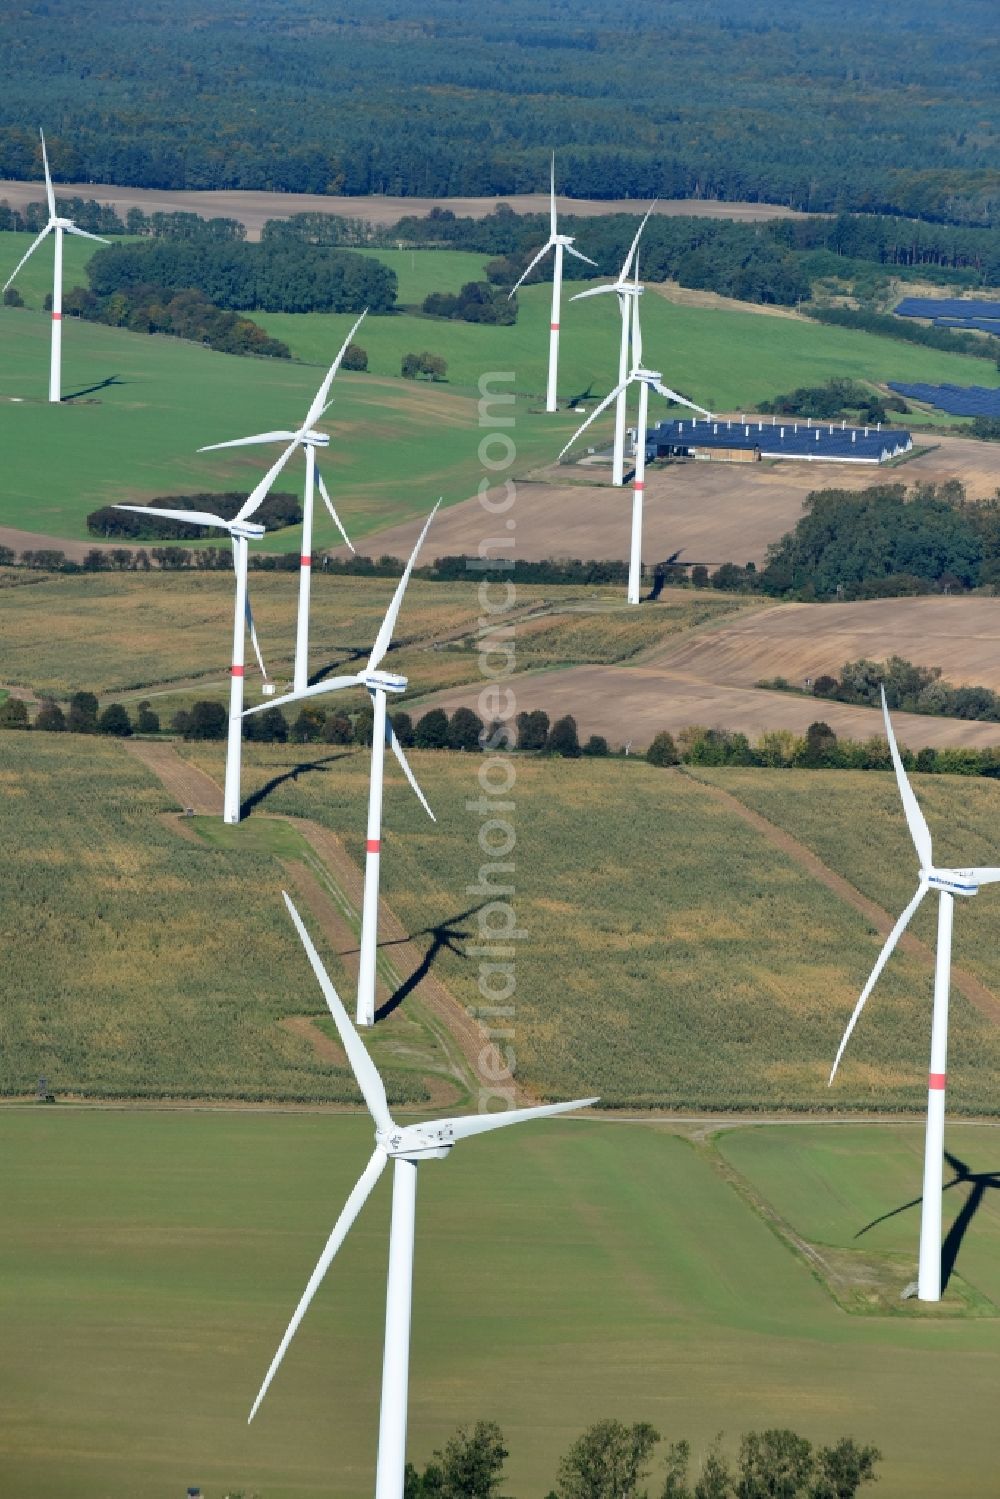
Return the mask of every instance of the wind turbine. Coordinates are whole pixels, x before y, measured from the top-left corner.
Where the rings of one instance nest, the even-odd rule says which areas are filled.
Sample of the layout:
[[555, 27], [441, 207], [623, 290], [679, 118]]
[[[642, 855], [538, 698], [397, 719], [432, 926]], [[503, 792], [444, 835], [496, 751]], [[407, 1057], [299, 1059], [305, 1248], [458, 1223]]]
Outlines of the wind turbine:
[[248, 541], [262, 539], [266, 527], [249, 519], [263, 502], [283, 460], [281, 458], [263, 478], [231, 521], [211, 513], [122, 504], [114, 507], [148, 516], [155, 516], [222, 529], [228, 532], [232, 544], [235, 576], [235, 597], [230, 700], [223, 816], [226, 823], [237, 824], [240, 819], [240, 775], [241, 767], [245, 631], [248, 627], [262, 675], [266, 682], [267, 674], [260, 650], [248, 595]]
[[363, 686], [371, 695], [374, 715], [366, 846], [366, 856], [356, 1018], [359, 1025], [372, 1026], [375, 1020], [375, 1002], [382, 798], [385, 745], [389, 745], [419, 800], [432, 821], [436, 820], [415, 778], [387, 716], [386, 699], [388, 693], [402, 694], [407, 686], [407, 678], [380, 670], [380, 665], [388, 650], [409, 577], [429, 527], [440, 504], [440, 499], [426, 521], [398, 584], [365, 666], [355, 675], [334, 677], [247, 710], [249, 716], [269, 706], [277, 707], [338, 690]]
[[110, 243], [107, 239], [78, 228], [72, 220], [58, 216], [47, 156], [44, 134], [40, 131], [49, 219], [0, 291], [5, 292], [15, 279], [21, 269], [50, 232], [54, 234], [54, 258], [49, 395], [49, 403], [59, 403], [61, 399], [61, 346], [62, 300], [63, 233], [68, 233], [104, 244]]
[[390, 1159], [393, 1163], [393, 1188], [388, 1264], [385, 1331], [375, 1499], [403, 1499], [417, 1171], [420, 1161], [445, 1158], [458, 1141], [509, 1125], [565, 1113], [598, 1102], [592, 1098], [496, 1113], [428, 1121], [400, 1128], [390, 1114], [383, 1082], [349, 1017], [288, 894], [283, 896], [339, 1033], [353, 1071], [375, 1125], [375, 1149], [336, 1222], [268, 1370], [248, 1418], [252, 1421], [305, 1313], [336, 1254]]
[[883, 686], [882, 705], [887, 738], [908, 828], [919, 860], [919, 878], [916, 892], [891, 931], [855, 1007], [838, 1050], [828, 1082], [832, 1083], [851, 1034], [867, 1000], [906, 927], [929, 889], [939, 894], [937, 942], [931, 1041], [917, 1293], [920, 1300], [935, 1302], [941, 1299], [941, 1240], [944, 1133], [951, 954], [954, 896], [973, 897], [981, 885], [1000, 881], [1000, 867], [938, 868], [933, 863], [931, 834], [905, 772], [893, 733]]
[[304, 449], [306, 464], [300, 561], [299, 597], [293, 682], [295, 692], [302, 692], [308, 684], [309, 610], [312, 552], [314, 488], [318, 486], [320, 494], [334, 522], [348, 547], [355, 551], [332, 503], [317, 462], [317, 449], [329, 446], [330, 436], [314, 429], [314, 425], [328, 408], [329, 391], [346, 352], [366, 313], [366, 309], [348, 334], [307, 412], [302, 426], [296, 431], [274, 431], [205, 446], [201, 452], [282, 441], [289, 444], [271, 472], [275, 476], [298, 448]]
[[574, 238], [558, 234], [554, 173], [554, 156], [553, 152], [550, 171], [550, 235], [544, 246], [536, 254], [509, 293], [509, 299], [513, 297], [520, 286], [550, 250], [554, 249], [553, 280], [550, 325], [550, 336], [546, 404], [546, 412], [557, 412], [558, 360], [562, 274], [564, 250], [589, 265], [596, 266], [595, 262], [574, 248]]
[[634, 238], [616, 281], [582, 291], [570, 299], [577, 300], [613, 293], [618, 297], [621, 320], [620, 354], [613, 455], [612, 484], [620, 488], [624, 483], [624, 456], [627, 396], [626, 387], [629, 370], [629, 348], [633, 304], [645, 289], [636, 279], [630, 279], [639, 241], [658, 200], [654, 200], [642, 221]]
[[639, 402], [636, 434], [629, 574], [628, 581], [628, 603], [635, 605], [639, 604], [642, 563], [641, 551], [649, 391], [653, 390], [666, 399], [709, 417], [710, 413], [662, 383], [662, 374], [643, 365], [639, 302], [638, 261], [636, 256], [633, 284], [630, 295], [631, 305], [631, 369], [604, 400], [596, 406], [559, 454], [560, 460], [589, 426], [614, 402], [625, 398], [629, 386], [634, 383], [639, 386]]

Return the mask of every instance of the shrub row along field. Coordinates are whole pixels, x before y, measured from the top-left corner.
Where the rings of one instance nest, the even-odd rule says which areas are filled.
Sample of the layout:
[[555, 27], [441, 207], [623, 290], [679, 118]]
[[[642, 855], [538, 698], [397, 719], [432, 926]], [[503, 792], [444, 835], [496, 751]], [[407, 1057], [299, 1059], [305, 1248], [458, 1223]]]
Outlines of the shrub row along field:
[[[865, 895], [896, 916], [916, 891], [918, 860], [909, 836], [893, 776], [843, 772], [823, 778], [822, 792], [808, 773], [795, 771], [772, 777], [739, 770], [700, 771], [699, 776], [721, 786], [799, 840]], [[913, 774], [911, 780], [932, 833], [935, 861], [942, 866], [989, 866], [997, 863], [1000, 841], [995, 832], [1000, 805], [1000, 785], [978, 780], [949, 781]], [[954, 925], [954, 962], [970, 970], [1000, 996], [1000, 910], [991, 887], [985, 887], [978, 898], [959, 902]], [[850, 1046], [858, 1069], [879, 1071], [893, 1057], [877, 1027], [876, 1014], [898, 1009], [895, 996], [882, 988], [884, 977]], [[912, 931], [934, 946], [937, 902], [927, 897], [912, 923]], [[858, 993], [875, 959], [879, 943], [874, 941], [853, 958]], [[930, 978], [924, 975], [915, 992], [929, 1046]], [[953, 1069], [956, 1094], [965, 1086], [968, 1059], [955, 1057]]]
[[[290, 1017], [326, 1015], [323, 1000], [304, 962], [279, 897], [284, 874], [274, 854], [301, 860], [303, 842], [288, 829], [276, 844], [251, 827], [237, 857], [223, 848], [180, 837], [163, 816], [173, 804], [146, 770], [119, 746], [99, 739], [7, 734], [0, 777], [5, 856], [0, 874], [0, 900], [6, 933], [5, 999], [0, 1027], [0, 1094], [33, 1093], [42, 1075], [56, 1092], [102, 1097], [132, 1096], [356, 1100], [357, 1092], [346, 1068], [317, 1053], [310, 1031], [284, 1024]], [[418, 1031], [384, 1032], [391, 1087], [398, 1098], [423, 1098], [427, 1045]], [[399, 1055], [400, 1035], [421, 1060]]]
[[[880, 1002], [865, 1019], [866, 1039], [831, 1096], [825, 1082], [839, 1037], [877, 949], [877, 938], [864, 919], [799, 869], [693, 780], [634, 761], [517, 760], [508, 816], [515, 830], [514, 868], [479, 878], [486, 856], [476, 838], [491, 812], [478, 810], [480, 756], [413, 752], [414, 769], [439, 820], [433, 825], [393, 768], [387, 772], [383, 873], [386, 896], [408, 931], [445, 927], [458, 935], [459, 954], [435, 945], [435, 971], [461, 1004], [490, 1018], [479, 984], [479, 960], [460, 951], [508, 916], [488, 911], [490, 885], [513, 886], [518, 939], [514, 978], [517, 1072], [522, 1083], [543, 1093], [578, 1095], [598, 1075], [603, 1099], [614, 1108], [650, 1104], [684, 1107], [920, 1107], [925, 1097], [929, 975], [919, 960], [902, 953], [884, 977]], [[339, 833], [358, 864], [362, 862], [368, 753], [304, 765], [300, 749], [254, 745], [246, 748], [245, 792], [272, 782], [265, 809], [310, 816]], [[1000, 1033], [956, 995], [953, 1011], [954, 1107], [979, 1111], [996, 1110], [995, 1071], [1000, 1061]], [[815, 808], [836, 807], [853, 822], [853, 840], [868, 836], [872, 782], [890, 800], [892, 778], [811, 772], [800, 777]], [[985, 972], [994, 963], [992, 927], [964, 933]], [[183, 745], [184, 756], [219, 775], [222, 747]], [[979, 826], [989, 826], [1000, 788], [976, 785]], [[967, 787], [934, 781], [935, 803], [960, 809]], [[746, 773], [770, 793], [797, 773]], [[853, 801], [840, 788], [863, 782]]]
[[[61, 696], [83, 687], [107, 694], [208, 678], [226, 693], [233, 587], [232, 572], [55, 575], [8, 568], [0, 573], [0, 632], [4, 640], [3, 680]], [[536, 665], [620, 661], [713, 619], [723, 619], [753, 601], [690, 593], [669, 597], [640, 613], [624, 609], [617, 589], [517, 585], [517, 619], [545, 610], [526, 624], [517, 645]], [[393, 668], [411, 676], [411, 694], [478, 679], [479, 602], [473, 582], [428, 583], [416, 578], [409, 583], [391, 657]], [[328, 670], [338, 664], [358, 669], [368, 654], [397, 582], [391, 578], [326, 577], [317, 567], [312, 590], [311, 630], [313, 671]], [[265, 663], [278, 680], [291, 669], [297, 601], [298, 573], [253, 573], [249, 584]], [[247, 686], [254, 692], [259, 680], [255, 668]]]
[[[542, 1495], [554, 1485], [558, 1458], [593, 1420], [651, 1421], [667, 1440], [689, 1437], [698, 1463], [721, 1428], [729, 1454], [744, 1429], [791, 1425], [819, 1443], [850, 1433], [883, 1449], [879, 1499], [980, 1499], [993, 1451], [995, 1392], [1000, 1370], [995, 1320], [845, 1317], [818, 1282], [689, 1143], [657, 1126], [555, 1120], [474, 1141], [421, 1170], [407, 1456], [421, 1468], [461, 1422], [496, 1419], [511, 1451], [504, 1492]], [[332, 1223], [372, 1146], [368, 1120], [294, 1115], [78, 1113], [59, 1108], [6, 1111], [0, 1118], [5, 1171], [5, 1229], [0, 1250], [0, 1373], [6, 1392], [0, 1447], [7, 1489], [37, 1499], [101, 1499], [110, 1493], [179, 1494], [196, 1481], [208, 1495], [257, 1492], [271, 1499], [357, 1498], [370, 1493], [375, 1452], [390, 1187], [383, 1181], [360, 1217], [312, 1306], [252, 1427], [245, 1426], [249, 1405]], [[796, 1129], [767, 1132], [776, 1183], [800, 1191], [804, 1219], [846, 1239], [867, 1219], [912, 1197], [920, 1131], [908, 1126], [902, 1170], [892, 1142], [853, 1127], [837, 1131], [836, 1194]], [[997, 1216], [988, 1201], [972, 1229], [996, 1262]], [[981, 1171], [995, 1165], [994, 1131], [973, 1154], [963, 1131], [958, 1149]], [[848, 1169], [855, 1138], [865, 1191]], [[934, 1407], [939, 1420], [914, 1423], [913, 1411]], [[756, 1146], [756, 1130], [725, 1144]], [[664, 1473], [658, 1464], [649, 1491], [659, 1494]]]

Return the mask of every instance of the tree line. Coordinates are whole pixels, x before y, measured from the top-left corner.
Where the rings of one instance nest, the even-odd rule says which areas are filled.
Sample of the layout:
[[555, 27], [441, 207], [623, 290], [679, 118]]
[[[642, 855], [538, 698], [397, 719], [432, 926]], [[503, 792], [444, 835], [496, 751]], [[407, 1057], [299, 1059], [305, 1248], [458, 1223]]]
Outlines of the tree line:
[[86, 266], [91, 289], [99, 299], [132, 292], [137, 288], [154, 288], [162, 294], [196, 290], [216, 306], [232, 311], [253, 310], [300, 312], [391, 311], [396, 302], [396, 273], [379, 261], [348, 251], [266, 242], [251, 244], [234, 241], [155, 239], [143, 243], [113, 246], [98, 250]]
[[[844, 663], [838, 676], [822, 672], [807, 687], [813, 696], [830, 700], [879, 708], [883, 688], [889, 708], [913, 713], [1000, 723], [1000, 694], [985, 686], [972, 684], [958, 686], [945, 682], [939, 667], [923, 667], [894, 654], [884, 661], [862, 658]], [[779, 676], [756, 683], [758, 687], [774, 690], [799, 691], [800, 687]]]
[[[195, 213], [182, 211], [146, 213], [137, 207], [129, 208], [123, 216], [111, 205], [74, 195], [55, 194], [58, 214], [73, 220], [82, 229], [104, 236], [122, 235], [187, 239], [230, 240], [240, 241], [246, 239], [246, 227], [240, 220], [223, 217], [205, 218]], [[14, 208], [5, 200], [0, 200], [0, 230], [37, 234], [48, 221], [47, 201], [41, 197], [20, 210]]]
[[[685, 1438], [669, 1442], [663, 1451], [657, 1489], [660, 1499], [853, 1499], [860, 1489], [878, 1479], [879, 1449], [846, 1436], [829, 1445], [817, 1446], [788, 1427], [744, 1432], [734, 1456], [727, 1453], [720, 1434], [692, 1473], [692, 1446]], [[558, 1460], [556, 1484], [547, 1499], [646, 1499], [660, 1432], [649, 1422], [626, 1423], [614, 1418], [593, 1422]], [[403, 1499], [500, 1499], [508, 1451], [501, 1428], [493, 1421], [481, 1421], [458, 1430], [421, 1470], [407, 1463]]]
[[[89, 534], [107, 539], [118, 537], [134, 540], [155, 539], [195, 540], [218, 535], [217, 531], [202, 525], [119, 509], [115, 506], [103, 506], [87, 515], [86, 523]], [[248, 497], [243, 492], [225, 492], [163, 496], [146, 503], [152, 507], [186, 511], [207, 511], [227, 520], [233, 519]], [[279, 491], [270, 491], [255, 512], [254, 519], [271, 531], [300, 523], [303, 515], [301, 502], [295, 494]], [[227, 548], [218, 548], [229, 563], [230, 554]]]
[[[30, 127], [56, 76], [63, 81], [49, 139], [53, 170], [60, 181], [101, 181], [164, 189], [229, 188], [327, 194], [510, 195], [544, 186], [551, 146], [558, 146], [561, 189], [585, 197], [702, 197], [775, 202], [806, 210], [860, 209], [967, 223], [991, 222], [997, 213], [996, 112], [983, 52], [981, 6], [944, 9], [928, 0], [911, 0], [904, 35], [863, 0], [846, 0], [837, 8], [833, 52], [828, 8], [811, 5], [777, 13], [762, 0], [729, 0], [708, 10], [697, 0], [654, 0], [625, 25], [597, 0], [581, 0], [569, 10], [552, 0], [513, 0], [488, 15], [442, 0], [403, 0], [389, 11], [375, 0], [332, 11], [319, 0], [301, 0], [292, 26], [281, 0], [261, 0], [248, 23], [234, 27], [227, 11], [184, 0], [144, 10], [118, 0], [86, 1], [54, 22], [49, 4], [11, 10], [0, 19], [0, 47], [11, 64], [0, 104], [0, 177], [40, 177], [38, 137]], [[360, 78], [366, 79], [364, 109], [356, 108]], [[734, 129], [733, 101], [748, 101]], [[182, 110], [177, 105], [177, 79], [185, 81]]]

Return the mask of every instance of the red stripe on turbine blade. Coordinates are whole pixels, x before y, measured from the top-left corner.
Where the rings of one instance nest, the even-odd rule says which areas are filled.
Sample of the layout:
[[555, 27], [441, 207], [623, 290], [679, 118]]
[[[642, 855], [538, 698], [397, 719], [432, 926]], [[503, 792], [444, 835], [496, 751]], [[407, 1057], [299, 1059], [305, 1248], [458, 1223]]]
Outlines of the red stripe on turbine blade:
[[929, 1074], [929, 1086], [930, 1090], [941, 1091], [945, 1091], [947, 1074], [945, 1073], [932, 1073]]
[[52, 312], [52, 321], [62, 321], [62, 312]]
[[231, 676], [243, 678], [245, 672], [244, 666], [234, 664], [231, 668]]
[[312, 556], [302, 555], [300, 557], [300, 565], [303, 567], [307, 567], [311, 566]]
[[369, 853], [373, 853], [378, 854], [380, 851], [380, 840], [376, 839], [368, 839], [366, 842], [366, 851]]

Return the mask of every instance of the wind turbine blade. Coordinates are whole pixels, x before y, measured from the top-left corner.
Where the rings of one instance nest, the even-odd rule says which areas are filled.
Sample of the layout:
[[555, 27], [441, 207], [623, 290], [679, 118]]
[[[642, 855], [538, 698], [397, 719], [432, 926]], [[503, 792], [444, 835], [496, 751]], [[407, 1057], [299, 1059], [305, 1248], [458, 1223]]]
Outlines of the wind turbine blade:
[[245, 617], [252, 644], [262, 676], [266, 681], [268, 676], [260, 648], [250, 601], [249, 588], [247, 588], [245, 602]]
[[248, 1418], [249, 1425], [259, 1408], [288, 1347], [315, 1293], [346, 1236], [378, 1181], [388, 1159], [384, 1151], [377, 1147], [365, 1169], [351, 1193], [337, 1221], [289, 1324], [254, 1402]]
[[315, 475], [320, 494], [335, 524], [339, 530], [345, 543], [354, 554], [355, 550], [333, 505], [318, 466], [315, 470]]
[[47, 224], [37, 236], [8, 279], [0, 290], [0, 295], [8, 288], [16, 278], [22, 268], [50, 231], [51, 225]]
[[230, 523], [218, 516], [207, 512], [180, 510], [125, 504], [117, 504], [113, 507], [146, 516], [155, 516], [193, 524], [211, 526], [229, 530]]
[[405, 568], [377, 636], [370, 655], [367, 670], [375, 671], [388, 650], [396, 620], [400, 610], [404, 593], [413, 567], [430, 525], [441, 503], [440, 497], [426, 521]]
[[615, 293], [620, 291], [620, 287], [614, 283], [609, 283], [596, 287], [592, 287], [573, 295], [569, 300], [579, 300], [599, 295], [610, 293]]
[[109, 244], [112, 242], [105, 237], [86, 231], [71, 223], [66, 226], [66, 232], [70, 234], [85, 238], [103, 244]]
[[378, 1131], [392, 1130], [396, 1127], [389, 1112], [383, 1081], [352, 1023], [323, 965], [307, 931], [293, 903], [287, 893], [283, 892], [285, 902], [299, 935], [334, 1020], [353, 1072]]
[[287, 694], [244, 710], [243, 717], [247, 717], [272, 707], [279, 707], [329, 692], [349, 687], [358, 687], [363, 685], [363, 675], [330, 678], [306, 688], [300, 692]]
[[641, 236], [651, 214], [659, 200], [653, 200], [642, 221], [631, 244], [629, 251], [623, 264], [619, 279], [621, 281], [626, 281], [631, 271], [633, 260], [635, 256]]
[[258, 509], [265, 499], [274, 481], [299, 445], [297, 436], [288, 446], [249, 495], [235, 518], [238, 521], [246, 520]]
[[587, 417], [577, 431], [557, 456], [561, 459], [569, 449], [597, 417], [601, 415], [617, 398], [621, 391], [625, 389], [630, 382], [626, 381], [613, 389]]
[[50, 220], [56, 218], [56, 210], [54, 194], [51, 178], [44, 132], [40, 129], [40, 133], [46, 192]]
[[632, 360], [633, 368], [642, 367], [642, 342], [641, 325], [638, 295], [633, 298], [632, 311]]
[[523, 1109], [473, 1115], [440, 1122], [448, 1124], [456, 1140], [469, 1137], [515, 1124], [552, 1116], [591, 1106], [600, 1100], [596, 1097]]
[[654, 389], [667, 400], [702, 414], [707, 418], [711, 418], [712, 413], [666, 386], [659, 381], [653, 381], [652, 384]]
[[1000, 881], [1000, 868], [992, 867], [975, 867], [968, 871], [977, 885], [989, 884]]
[[200, 447], [197, 451], [202, 452], [282, 441], [287, 443], [296, 439], [297, 434], [290, 431], [274, 431], [253, 435], [239, 439], [229, 440]]
[[847, 1044], [863, 1008], [897, 943], [929, 887], [925, 880], [921, 880], [914, 896], [897, 921], [889, 935], [855, 1007], [840, 1044], [827, 1085], [832, 1084]]
[[325, 408], [330, 387], [348, 347], [367, 312], [367, 307], [361, 314], [348, 334], [320, 387], [307, 413], [303, 426], [307, 430], [319, 417]]
[[412, 788], [431, 820], [436, 822], [436, 818], [421, 790], [411, 769], [389, 719], [386, 714], [386, 741], [391, 749], [404, 772]]
[[557, 232], [557, 216], [555, 192], [554, 159], [554, 150], [551, 155], [550, 168], [550, 228], [551, 236], [554, 238]]
[[518, 280], [511, 289], [508, 298], [509, 301], [521, 285], [543, 258], [548, 251], [552, 246], [551, 238], [539, 251], [534, 257]]
[[897, 746], [889, 715], [883, 686], [881, 690], [882, 705], [887, 737], [898, 786], [908, 826], [922, 869], [931, 868], [933, 863], [931, 833], [906, 775]]
[[598, 263], [576, 249], [573, 245], [567, 244], [564, 247], [568, 253], [590, 265], [596, 267]]

